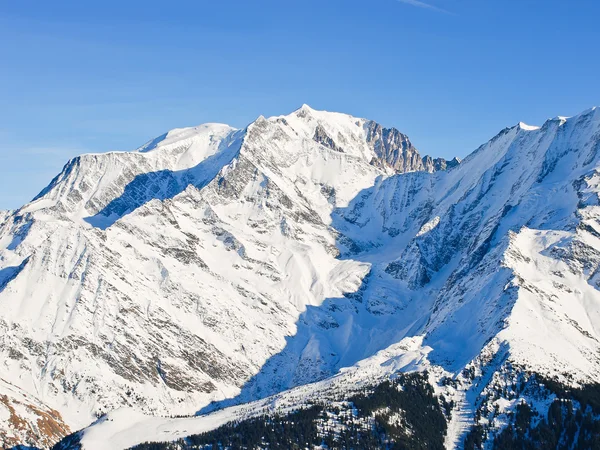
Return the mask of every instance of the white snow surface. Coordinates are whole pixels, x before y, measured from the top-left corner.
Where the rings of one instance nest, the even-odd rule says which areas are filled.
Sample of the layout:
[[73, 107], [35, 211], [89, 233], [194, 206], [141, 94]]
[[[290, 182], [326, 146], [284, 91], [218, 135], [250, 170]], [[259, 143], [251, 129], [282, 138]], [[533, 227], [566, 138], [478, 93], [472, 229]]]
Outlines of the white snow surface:
[[[240, 414], [253, 414], [263, 408], [323, 395], [333, 384], [349, 389], [402, 370], [430, 369], [435, 374], [456, 374], [483, 354], [501, 352], [503, 359], [549, 375], [572, 375], [576, 384], [600, 378], [600, 295], [598, 291], [600, 256], [600, 112], [596, 107], [574, 117], [548, 120], [541, 128], [519, 125], [504, 130], [449, 171], [397, 173], [381, 161], [371, 134], [373, 122], [341, 114], [314, 110], [305, 105], [288, 116], [258, 119], [242, 131], [218, 123], [174, 130], [133, 151], [80, 156], [72, 160], [39, 196], [21, 209], [6, 213], [0, 228], [0, 376], [60, 412], [72, 430], [87, 426], [101, 413], [115, 411], [83, 432], [83, 448], [124, 448], [146, 440], [169, 440], [210, 429]], [[195, 418], [167, 419], [152, 416], [201, 412], [253, 401]], [[448, 447], [456, 445], [464, 423], [452, 423]]]

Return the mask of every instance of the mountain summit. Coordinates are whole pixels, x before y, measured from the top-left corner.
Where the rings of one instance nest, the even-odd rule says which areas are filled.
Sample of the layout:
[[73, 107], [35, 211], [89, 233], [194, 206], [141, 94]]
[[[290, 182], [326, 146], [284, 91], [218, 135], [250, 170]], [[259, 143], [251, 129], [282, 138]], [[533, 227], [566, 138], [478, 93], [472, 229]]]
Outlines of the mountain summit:
[[[51, 411], [63, 430], [83, 428], [105, 412], [110, 414], [76, 436], [82, 448], [125, 448], [147, 440], [171, 440], [214, 428], [238, 416], [244, 402], [248, 411], [263, 412], [267, 395], [291, 408], [330, 392], [347, 390], [406, 372], [427, 370], [430, 382], [450, 400], [445, 446], [458, 447], [483, 410], [507, 412], [517, 407], [515, 398], [490, 398], [487, 391], [529, 374], [555, 379], [569, 386], [582, 386], [600, 380], [600, 225], [599, 220], [600, 112], [596, 107], [572, 118], [551, 119], [539, 128], [520, 124], [501, 132], [462, 161], [422, 157], [405, 134], [368, 120], [303, 107], [286, 116], [260, 118], [241, 131], [218, 123], [173, 130], [133, 151], [82, 155], [69, 161], [62, 171], [30, 204], [4, 214], [0, 228], [0, 324], [4, 365], [0, 366], [1, 394], [14, 405], [16, 388], [40, 405], [1, 423], [0, 434], [6, 446], [21, 443], [45, 445], [39, 411]], [[207, 416], [169, 421], [148, 416], [205, 413], [221, 409]], [[490, 439], [503, 428], [495, 415], [498, 425], [490, 426]]]

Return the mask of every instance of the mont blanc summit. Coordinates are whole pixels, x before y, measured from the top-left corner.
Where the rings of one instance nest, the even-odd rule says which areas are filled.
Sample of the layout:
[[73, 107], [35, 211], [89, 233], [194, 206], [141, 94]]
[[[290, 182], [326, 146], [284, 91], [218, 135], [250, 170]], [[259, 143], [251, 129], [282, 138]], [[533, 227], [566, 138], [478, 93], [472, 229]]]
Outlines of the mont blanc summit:
[[[146, 442], [175, 442], [171, 448], [199, 448], [181, 439], [196, 435], [208, 443], [221, 427], [272, 415], [273, 419], [317, 408], [314, 442], [337, 442], [350, 427], [340, 418], [351, 403], [362, 431], [381, 423], [388, 424], [387, 443], [439, 435], [440, 446], [462, 448], [477, 439], [489, 446], [509, 442], [524, 406], [546, 418], [555, 398], [565, 398], [583, 417], [573, 425], [581, 444], [589, 435], [585, 415], [598, 419], [591, 390], [600, 379], [600, 109], [594, 108], [573, 117], [550, 119], [539, 128], [521, 124], [505, 129], [461, 161], [421, 155], [405, 134], [369, 120], [303, 107], [288, 115], [258, 119], [242, 130], [216, 123], [172, 130], [133, 151], [81, 155], [71, 160], [40, 194], [20, 209], [0, 213], [0, 441], [7, 448], [21, 443], [46, 448], [62, 439], [56, 448], [125, 449]], [[437, 415], [426, 432], [411, 407], [403, 399], [415, 389]], [[378, 390], [395, 388], [398, 404], [370, 411]], [[569, 441], [566, 424], [556, 439]], [[543, 422], [529, 421], [532, 431]], [[328, 416], [337, 426], [325, 426]]]

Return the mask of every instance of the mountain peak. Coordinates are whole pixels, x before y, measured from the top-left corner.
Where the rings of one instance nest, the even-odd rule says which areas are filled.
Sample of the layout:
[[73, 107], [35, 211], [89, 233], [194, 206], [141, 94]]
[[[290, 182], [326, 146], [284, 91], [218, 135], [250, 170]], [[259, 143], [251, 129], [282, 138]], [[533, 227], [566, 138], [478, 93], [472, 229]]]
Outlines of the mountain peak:
[[308, 117], [312, 115], [315, 111], [315, 110], [308, 105], [306, 104], [302, 104], [300, 108], [298, 108], [288, 115], [289, 116], [293, 115], [299, 117]]
[[69, 162], [58, 177], [36, 197], [28, 209], [51, 208], [63, 215], [105, 228], [123, 214], [129, 213], [151, 198], [165, 199], [180, 192], [188, 185], [203, 186], [209, 182], [237, 158], [237, 152], [260, 168], [268, 162], [270, 169], [280, 174], [283, 170], [295, 171], [292, 177], [304, 177], [338, 190], [337, 199], [351, 198], [353, 183], [345, 178], [355, 172], [372, 176], [418, 171], [432, 172], [452, 167], [451, 163], [439, 158], [422, 157], [406, 135], [394, 128], [387, 129], [374, 122], [341, 113], [317, 111], [304, 104], [300, 109], [286, 116], [265, 117], [261, 115], [243, 131], [221, 123], [206, 123], [194, 127], [176, 128], [148, 142], [134, 152], [117, 152], [83, 155]]
[[535, 126], [529, 125], [523, 122], [519, 122], [517, 126], [520, 129], [526, 131], [534, 131], [539, 129], [540, 128], [539, 126]]

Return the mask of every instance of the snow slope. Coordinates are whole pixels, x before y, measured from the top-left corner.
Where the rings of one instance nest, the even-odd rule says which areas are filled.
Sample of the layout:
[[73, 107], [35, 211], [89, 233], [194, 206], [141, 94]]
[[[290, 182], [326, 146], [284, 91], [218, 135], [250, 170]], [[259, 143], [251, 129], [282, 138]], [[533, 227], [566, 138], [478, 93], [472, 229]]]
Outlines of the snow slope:
[[[16, 349], [23, 357], [6, 357], [0, 375], [57, 409], [74, 430], [86, 425], [98, 414], [126, 406], [151, 415], [206, 413], [229, 405], [233, 408], [192, 419], [161, 419], [120, 411], [83, 432], [84, 448], [122, 448], [147, 439], [169, 440], [216, 426], [241, 412], [252, 414], [274, 401], [317, 399], [335, 383], [347, 390], [402, 370], [429, 369], [436, 377], [455, 376], [463, 384], [450, 393], [464, 410], [450, 426], [449, 447], [460, 443], [478, 395], [496, 372], [507, 364], [577, 383], [598, 380], [600, 367], [600, 296], [598, 292], [600, 112], [596, 107], [570, 119], [554, 118], [538, 128], [521, 124], [504, 130], [462, 161], [440, 162], [417, 156], [410, 140], [396, 130], [385, 130], [371, 121], [303, 107], [288, 116], [258, 119], [242, 131], [218, 125], [171, 131], [134, 152], [82, 156], [69, 162], [61, 174], [33, 202], [10, 214], [0, 228], [0, 325], [4, 330], [1, 350]], [[465, 367], [483, 373], [475, 386], [463, 374]], [[233, 406], [283, 392], [277, 397], [243, 407]], [[116, 436], [105, 444], [97, 436]], [[131, 417], [131, 426], [124, 427], [124, 416]]]

